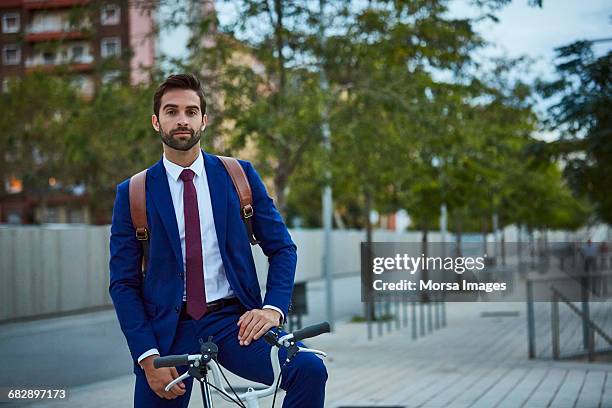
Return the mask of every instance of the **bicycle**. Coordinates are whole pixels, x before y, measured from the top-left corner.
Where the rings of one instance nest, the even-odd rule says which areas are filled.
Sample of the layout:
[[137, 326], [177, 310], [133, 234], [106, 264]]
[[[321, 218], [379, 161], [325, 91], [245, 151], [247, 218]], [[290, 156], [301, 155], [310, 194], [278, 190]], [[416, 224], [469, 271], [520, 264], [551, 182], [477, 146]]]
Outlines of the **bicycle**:
[[[278, 357], [279, 348], [284, 346], [287, 350], [287, 355], [284, 364], [288, 363], [298, 352], [309, 352], [326, 358], [327, 354], [322, 351], [298, 346], [296, 342], [330, 332], [330, 325], [326, 322], [306, 327], [278, 338], [278, 334], [272, 330], [268, 331], [263, 338], [272, 346], [270, 352], [274, 379], [271, 385], [263, 389], [255, 390], [250, 386], [245, 393], [238, 395], [229, 382], [217, 360], [218, 348], [210, 336], [206, 342], [200, 339], [200, 354], [188, 355], [171, 355], [155, 358], [153, 362], [155, 368], [189, 365], [189, 370], [165, 386], [166, 393], [175, 385], [191, 376], [199, 382], [202, 394], [204, 408], [213, 408], [211, 391], [211, 387], [215, 389], [224, 400], [234, 403], [243, 408], [259, 408], [259, 399], [275, 394], [272, 403], [273, 408], [281, 377], [281, 367]], [[222, 376], [233, 395], [227, 392], [221, 380]], [[208, 382], [208, 376], [209, 370], [212, 374], [213, 383]]]

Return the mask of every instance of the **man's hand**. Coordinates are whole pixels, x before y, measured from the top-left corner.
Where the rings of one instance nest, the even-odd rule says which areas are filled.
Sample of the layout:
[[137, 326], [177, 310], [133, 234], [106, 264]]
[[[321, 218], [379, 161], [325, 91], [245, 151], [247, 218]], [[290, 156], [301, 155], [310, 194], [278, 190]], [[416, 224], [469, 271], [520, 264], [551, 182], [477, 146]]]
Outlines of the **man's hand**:
[[265, 334], [270, 329], [279, 325], [282, 317], [278, 311], [271, 309], [252, 309], [252, 310], [245, 312], [240, 318], [237, 324], [240, 328], [238, 338], [240, 345], [248, 346], [252, 340], [257, 340]]
[[167, 392], [164, 390], [165, 386], [179, 376], [179, 375], [175, 367], [164, 367], [157, 369], [153, 366], [153, 360], [160, 355], [155, 354], [147, 357], [140, 362], [140, 364], [144, 369], [147, 381], [151, 389], [161, 398], [170, 399], [174, 399], [182, 395], [186, 392], [185, 384], [181, 382], [175, 385]]

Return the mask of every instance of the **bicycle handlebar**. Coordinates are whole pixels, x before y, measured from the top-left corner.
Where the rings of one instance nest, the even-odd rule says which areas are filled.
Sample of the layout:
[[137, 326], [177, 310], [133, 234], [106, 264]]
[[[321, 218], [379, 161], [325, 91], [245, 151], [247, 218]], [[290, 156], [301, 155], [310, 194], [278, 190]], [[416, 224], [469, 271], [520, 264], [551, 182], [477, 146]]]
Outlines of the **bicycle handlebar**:
[[329, 322], [322, 322], [324, 323], [315, 324], [293, 332], [293, 339], [298, 341], [317, 336], [324, 333], [329, 333], [331, 330]]
[[188, 365], [189, 363], [188, 354], [184, 354], [182, 355], [171, 355], [162, 357], [158, 357], [154, 359], [153, 363], [155, 368], [168, 367], [172, 367], [184, 365]]
[[[296, 331], [292, 333], [293, 340], [298, 341], [305, 339], [314, 337], [324, 333], [330, 333], [330, 326], [328, 322], [324, 322], [318, 324], [312, 325]], [[153, 364], [155, 368], [181, 366], [190, 364], [190, 357], [187, 353], [182, 355], [171, 355], [154, 358]]]

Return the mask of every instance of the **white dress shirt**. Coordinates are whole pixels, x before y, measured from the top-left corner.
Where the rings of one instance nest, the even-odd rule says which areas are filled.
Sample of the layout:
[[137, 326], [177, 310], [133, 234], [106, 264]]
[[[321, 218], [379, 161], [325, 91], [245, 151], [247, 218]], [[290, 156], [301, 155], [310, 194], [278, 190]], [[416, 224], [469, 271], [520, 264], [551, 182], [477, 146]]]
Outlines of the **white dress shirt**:
[[[202, 248], [202, 256], [204, 268], [206, 301], [211, 302], [219, 299], [233, 296], [233, 292], [228, 282], [221, 258], [214, 221], [210, 194], [202, 154], [199, 154], [197, 159], [189, 167], [185, 168], [170, 161], [164, 155], [163, 162], [165, 168], [177, 222], [183, 260], [183, 271], [186, 272], [186, 252], [184, 206], [183, 200], [184, 182], [179, 178], [184, 169], [191, 169], [195, 174], [193, 181], [196, 190], [199, 214]], [[186, 301], [186, 279], [184, 279], [183, 301]]]
[[[204, 269], [206, 301], [211, 302], [224, 298], [234, 297], [234, 293], [229, 284], [222, 261], [215, 227], [210, 194], [203, 158], [201, 151], [196, 160], [188, 167], [183, 167], [172, 162], [163, 155], [163, 164], [165, 168], [177, 222], [183, 260], [183, 271], [186, 272], [185, 222], [183, 197], [184, 183], [179, 177], [184, 169], [191, 169], [195, 174], [193, 181], [196, 190], [200, 222], [203, 264]], [[138, 362], [151, 355], [159, 354], [158, 349], [149, 349], [138, 358]], [[274, 306], [266, 305], [262, 307], [279, 311], [284, 321], [284, 315], [281, 310]], [[183, 301], [186, 301], [186, 279], [184, 279]]]

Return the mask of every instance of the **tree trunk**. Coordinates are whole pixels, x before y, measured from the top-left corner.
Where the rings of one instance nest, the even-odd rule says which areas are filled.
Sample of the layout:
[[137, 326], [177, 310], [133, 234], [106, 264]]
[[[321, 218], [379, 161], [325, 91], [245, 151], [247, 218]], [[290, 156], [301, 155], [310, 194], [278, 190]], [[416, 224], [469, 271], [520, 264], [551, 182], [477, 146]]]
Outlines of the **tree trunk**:
[[522, 239], [522, 224], [518, 222], [517, 226], [518, 230], [517, 239], [517, 248], [518, 266], [519, 272], [523, 273], [522, 272], [522, 256], [523, 252]]
[[548, 232], [547, 228], [543, 228], [543, 253], [544, 257], [543, 258], [547, 269], [549, 266], [550, 260], [549, 251]]
[[502, 266], [504, 266], [505, 268], [506, 263], [506, 259], [505, 240], [505, 228], [502, 228], [501, 231], [501, 258]]
[[368, 192], [366, 192], [366, 204], [365, 209], [366, 215], [365, 213], [366, 219], [366, 241], [368, 245], [372, 243], [372, 239], [373, 233], [372, 225], [370, 219], [370, 214], [372, 210], [371, 198], [371, 194]]
[[[462, 232], [463, 210], [455, 212], [455, 220], [456, 244], [455, 257], [462, 257]], [[455, 281], [460, 284], [461, 278], [459, 274], [455, 274]]]
[[283, 51], [284, 45], [284, 38], [283, 34], [284, 30], [283, 13], [283, 9], [282, 0], [274, 0], [274, 6], [277, 19], [275, 26], [275, 44], [278, 55], [279, 84], [279, 86], [281, 95], [283, 95], [285, 91], [286, 76], [285, 72]]
[[289, 175], [286, 170], [283, 161], [275, 168], [275, 174], [273, 179], [276, 198], [276, 206], [282, 217], [285, 218], [286, 214], [286, 189]]
[[462, 213], [458, 213], [455, 218], [456, 243], [456, 254], [454, 254], [458, 257], [462, 257], [462, 248], [461, 250], [462, 242]]
[[487, 234], [488, 228], [486, 217], [482, 217], [482, 227], [483, 247], [483, 254], [487, 255], [488, 254], [488, 250], [487, 245], [488, 244], [487, 239]]
[[532, 227], [528, 227], [529, 245], [530, 258], [531, 266], [532, 269], [535, 268], [535, 258], [536, 254], [533, 229]]
[[[365, 214], [366, 236], [366, 243], [367, 247], [371, 250], [371, 246], [373, 241], [373, 235], [372, 226], [370, 220], [370, 213], [372, 209], [372, 200], [370, 191], [365, 191]], [[371, 316], [373, 322], [377, 320], [375, 312], [374, 302], [363, 302], [364, 310], [364, 317], [367, 321], [368, 316]], [[372, 264], [372, 260], [368, 259], [369, 266]], [[371, 253], [369, 250], [370, 257], [371, 259]]]

